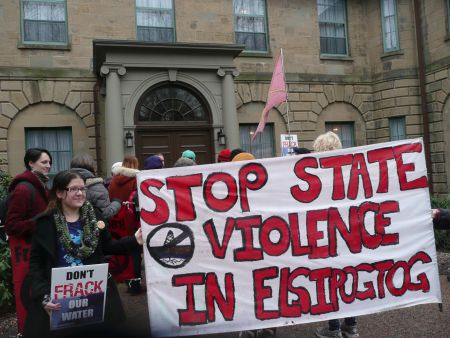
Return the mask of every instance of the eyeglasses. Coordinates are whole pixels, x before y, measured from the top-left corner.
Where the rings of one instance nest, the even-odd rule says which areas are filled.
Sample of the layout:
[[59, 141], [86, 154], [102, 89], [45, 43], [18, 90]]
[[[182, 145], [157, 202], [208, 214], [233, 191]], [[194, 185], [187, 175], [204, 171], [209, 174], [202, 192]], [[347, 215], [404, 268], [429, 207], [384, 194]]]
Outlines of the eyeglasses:
[[70, 188], [65, 188], [64, 190], [69, 192], [70, 193], [78, 193], [76, 192], [86, 193], [87, 189], [86, 187], [68, 187]]

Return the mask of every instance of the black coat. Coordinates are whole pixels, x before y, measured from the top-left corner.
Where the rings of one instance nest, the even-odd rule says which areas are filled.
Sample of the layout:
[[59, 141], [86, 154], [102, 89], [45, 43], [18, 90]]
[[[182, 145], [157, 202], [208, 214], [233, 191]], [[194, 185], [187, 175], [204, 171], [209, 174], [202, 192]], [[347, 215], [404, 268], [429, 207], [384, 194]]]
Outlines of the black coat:
[[[28, 315], [25, 327], [25, 337], [47, 337], [51, 336], [49, 329], [49, 317], [42, 305], [42, 300], [45, 295], [50, 295], [51, 279], [51, 268], [56, 267], [57, 259], [57, 236], [55, 223], [51, 214], [45, 214], [37, 220], [36, 228], [33, 238], [32, 248], [30, 258], [30, 269], [27, 277], [30, 281], [32, 297], [32, 303], [29, 309]], [[113, 241], [107, 228], [100, 230], [98, 245], [94, 253], [83, 261], [83, 265], [97, 264], [106, 263], [105, 255], [120, 254], [126, 254], [140, 247], [134, 236], [126, 237], [119, 240]], [[117, 288], [112, 278], [109, 278], [106, 296], [105, 315], [104, 327], [121, 322], [126, 318]], [[67, 335], [75, 333], [73, 329], [54, 331], [60, 336], [65, 336], [64, 330]], [[96, 328], [101, 329], [102, 325]]]
[[450, 229], [450, 210], [446, 209], [439, 209], [440, 211], [439, 216], [438, 218], [433, 220], [434, 226], [437, 229]]

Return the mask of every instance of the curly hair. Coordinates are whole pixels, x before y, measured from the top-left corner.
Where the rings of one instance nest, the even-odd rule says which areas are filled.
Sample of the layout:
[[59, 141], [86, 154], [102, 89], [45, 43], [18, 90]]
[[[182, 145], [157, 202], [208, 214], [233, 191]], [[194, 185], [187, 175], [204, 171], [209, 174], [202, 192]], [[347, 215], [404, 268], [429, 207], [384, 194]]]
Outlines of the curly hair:
[[313, 148], [315, 152], [320, 152], [333, 150], [342, 148], [342, 144], [340, 140], [338, 135], [333, 132], [330, 131], [323, 134], [319, 135], [316, 139], [313, 144]]

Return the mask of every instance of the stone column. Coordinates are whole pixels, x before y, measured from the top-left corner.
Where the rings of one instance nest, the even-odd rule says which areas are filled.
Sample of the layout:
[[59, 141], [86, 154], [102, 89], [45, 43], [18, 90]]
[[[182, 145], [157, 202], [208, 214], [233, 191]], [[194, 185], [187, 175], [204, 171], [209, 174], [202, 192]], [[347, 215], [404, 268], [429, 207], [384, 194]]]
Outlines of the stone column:
[[105, 141], [106, 159], [105, 157], [106, 172], [109, 172], [112, 164], [118, 161], [122, 161], [124, 157], [124, 119], [122, 109], [120, 81], [119, 75], [122, 76], [126, 74], [126, 69], [121, 66], [110, 66], [103, 65], [100, 70], [102, 76], [106, 77], [106, 92], [105, 115]]
[[234, 68], [220, 68], [217, 73], [222, 79], [222, 115], [224, 127], [224, 132], [226, 136], [226, 145], [228, 149], [240, 148], [239, 124], [238, 121], [236, 108], [235, 97], [234, 84], [233, 77], [237, 76], [240, 73]]

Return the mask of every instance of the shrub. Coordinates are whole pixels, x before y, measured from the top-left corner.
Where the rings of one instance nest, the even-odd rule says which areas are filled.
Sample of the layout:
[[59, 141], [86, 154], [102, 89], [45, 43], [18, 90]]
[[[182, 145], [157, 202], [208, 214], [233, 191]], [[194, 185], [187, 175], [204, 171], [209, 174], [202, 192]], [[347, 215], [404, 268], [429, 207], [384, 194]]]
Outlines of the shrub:
[[[436, 246], [437, 250], [442, 251], [450, 252], [450, 231], [446, 230], [435, 230], [435, 236]], [[450, 196], [445, 196], [447, 197], [434, 197], [431, 199], [432, 207], [435, 208], [441, 208], [450, 209]]]
[[[5, 308], [9, 307], [13, 305], [13, 295], [12, 272], [9, 244], [0, 237], [0, 307]], [[0, 199], [6, 198], [8, 191], [8, 187], [11, 181], [11, 176], [3, 170], [0, 170]], [[0, 230], [4, 230], [2, 227]]]

